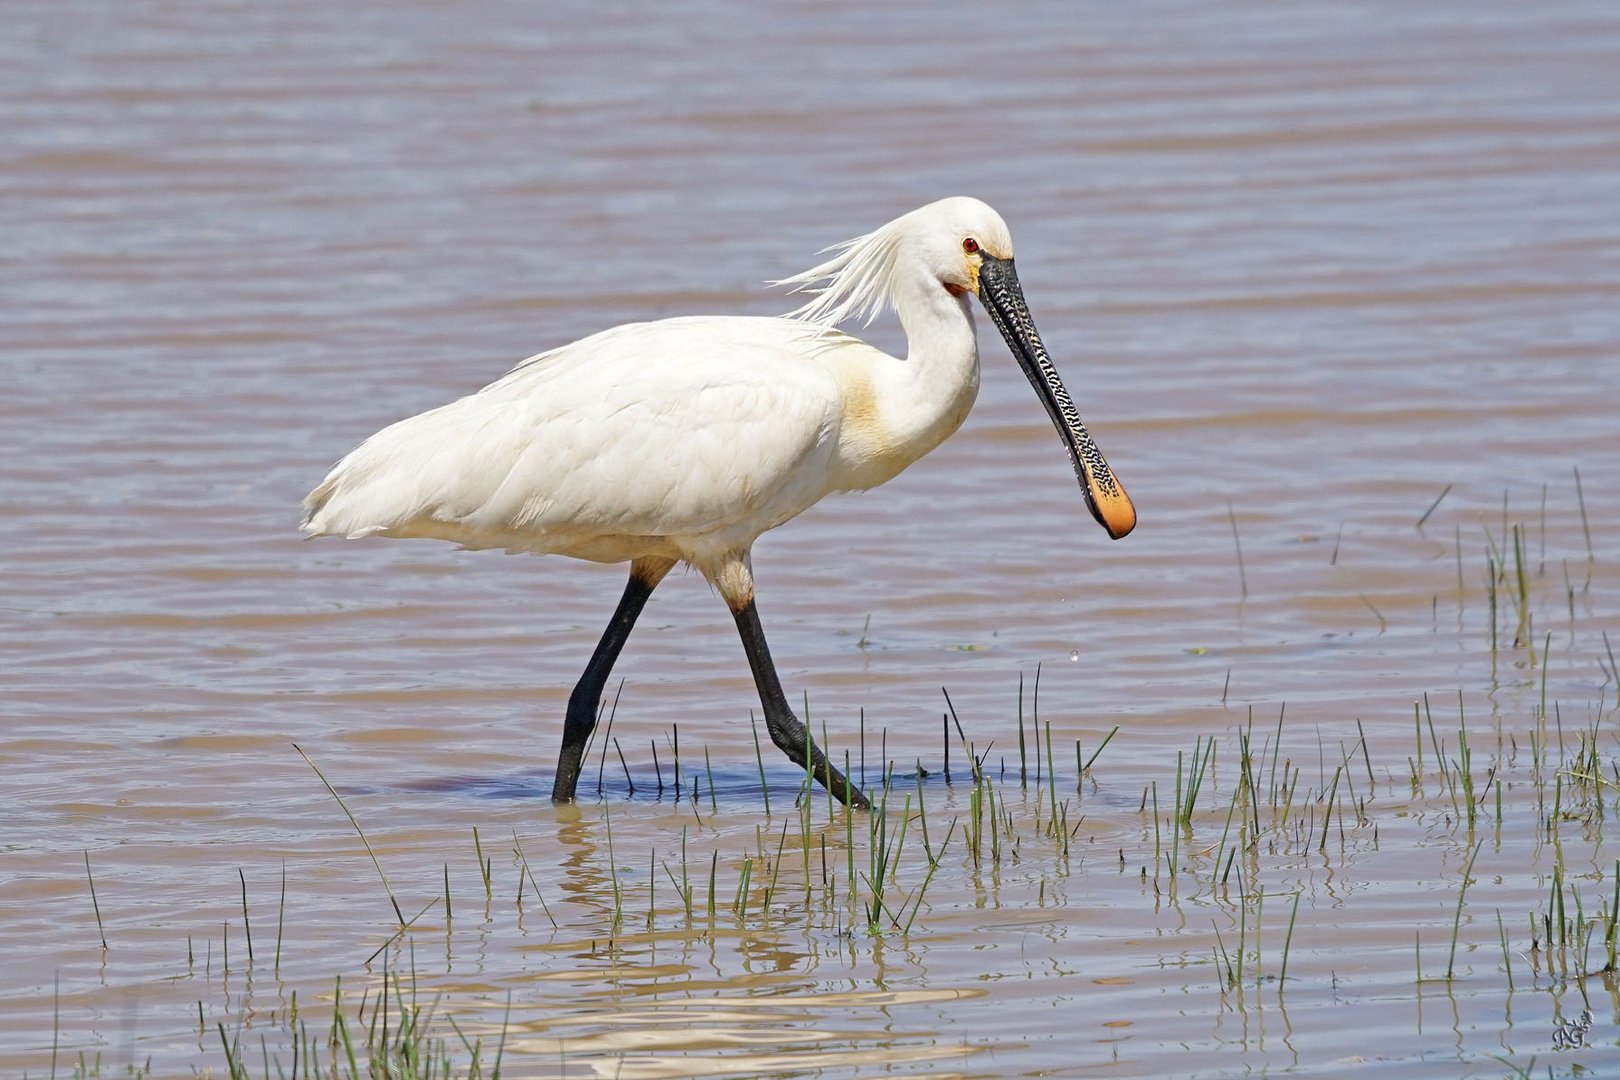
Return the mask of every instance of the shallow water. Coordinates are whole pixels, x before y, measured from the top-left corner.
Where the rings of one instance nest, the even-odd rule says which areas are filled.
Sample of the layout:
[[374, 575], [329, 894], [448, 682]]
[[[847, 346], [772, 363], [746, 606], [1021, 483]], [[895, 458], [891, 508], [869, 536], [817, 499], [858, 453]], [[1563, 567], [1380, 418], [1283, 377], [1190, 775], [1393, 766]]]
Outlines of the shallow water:
[[[1620, 19], [1608, 4], [970, 6], [667, 6], [626, 17], [579, 5], [22, 3], [0, 47], [0, 230], [10, 243], [0, 320], [0, 703], [0, 1070], [43, 1076], [99, 1054], [108, 1073], [150, 1060], [157, 1076], [227, 1068], [216, 1026], [280, 1055], [293, 992], [313, 1028], [328, 1021], [336, 975], [350, 1004], [402, 966], [469, 1031], [507, 1032], [505, 1068], [516, 1075], [1437, 1075], [1616, 1068], [1620, 1006], [1599, 968], [1616, 852], [1590, 799], [1570, 809], [1582, 738], [1613, 759], [1616, 685], [1603, 633], [1620, 626]], [[620, 321], [688, 312], [774, 313], [789, 305], [758, 283], [802, 269], [820, 247], [952, 192], [981, 195], [1010, 221], [1033, 314], [1141, 516], [1133, 536], [1111, 544], [1086, 515], [1060, 446], [1000, 342], [984, 336], [984, 390], [963, 432], [884, 489], [821, 505], [756, 547], [761, 613], [785, 682], [872, 785], [892, 758], [897, 819], [920, 761], [931, 842], [959, 821], [909, 930], [872, 937], [849, 895], [845, 819], [792, 811], [792, 770], [771, 760], [768, 813], [748, 721], [755, 693], [723, 604], [692, 575], [664, 584], [629, 644], [598, 800], [598, 746], [573, 809], [545, 801], [564, 701], [621, 587], [621, 570], [407, 543], [301, 543], [295, 505], [333, 459], [382, 424], [477, 388], [529, 353]], [[1294, 806], [1271, 805], [1235, 875], [1224, 854], [1251, 708], [1255, 744], [1302, 769]], [[961, 747], [943, 779], [943, 685], [1012, 822], [1007, 851], [973, 864], [962, 831], [974, 810]], [[1583, 967], [1533, 935], [1558, 868], [1597, 930]], [[1036, 669], [1059, 772], [1052, 787], [1018, 784], [1019, 678], [1032, 720]], [[1218, 752], [1191, 826], [1170, 849], [1177, 766], [1205, 740]], [[408, 917], [452, 892], [391, 950], [396, 912], [355, 832], [294, 742], [345, 795]], [[1459, 690], [1482, 816], [1471, 831], [1436, 757], [1457, 764]], [[1553, 1023], [1591, 1006], [1587, 1049], [1555, 1050]], [[732, 911], [743, 863], [788, 885]], [[1053, 791], [1073, 829], [1066, 855], [1035, 817]], [[924, 865], [913, 833], [897, 881], [915, 899]], [[675, 800], [672, 788], [676, 727], [692, 800]], [[1245, 979], [1227, 986], [1221, 956], [1246, 949]], [[696, 912], [676, 902], [683, 842]], [[1119, 725], [1083, 785], [1074, 768]], [[1436, 736], [1413, 721], [1427, 693]]]

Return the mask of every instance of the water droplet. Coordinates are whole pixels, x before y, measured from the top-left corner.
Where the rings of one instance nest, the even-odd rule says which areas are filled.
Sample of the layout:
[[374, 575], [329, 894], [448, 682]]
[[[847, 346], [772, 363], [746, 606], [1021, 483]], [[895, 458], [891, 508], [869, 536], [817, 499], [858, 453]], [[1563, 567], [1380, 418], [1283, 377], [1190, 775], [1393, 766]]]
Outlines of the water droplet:
[[1079, 655], [1077, 650], [1072, 650], [1070, 654], [1069, 659], [1073, 662], [1077, 662], [1079, 659]]

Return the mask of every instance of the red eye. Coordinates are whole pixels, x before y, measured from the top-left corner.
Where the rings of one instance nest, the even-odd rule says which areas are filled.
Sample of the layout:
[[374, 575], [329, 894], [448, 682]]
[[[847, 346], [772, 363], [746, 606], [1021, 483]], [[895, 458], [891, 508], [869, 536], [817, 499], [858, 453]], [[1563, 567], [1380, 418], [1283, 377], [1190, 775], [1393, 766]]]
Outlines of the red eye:
[[969, 237], [962, 242], [963, 251], [968, 254], [978, 253], [980, 250], [980, 245], [976, 239]]

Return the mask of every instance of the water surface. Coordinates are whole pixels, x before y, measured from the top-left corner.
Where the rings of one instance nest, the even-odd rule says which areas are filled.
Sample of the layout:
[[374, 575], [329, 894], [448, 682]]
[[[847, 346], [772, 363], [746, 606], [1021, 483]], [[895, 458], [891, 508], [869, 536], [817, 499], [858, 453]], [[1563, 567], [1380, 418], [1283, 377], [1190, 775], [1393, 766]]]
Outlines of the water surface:
[[[507, 1067], [524, 1075], [1358, 1075], [1506, 1076], [1507, 1064], [1614, 1069], [1620, 1014], [1610, 983], [1559, 969], [1534, 929], [1560, 877], [1581, 889], [1595, 969], [1616, 856], [1590, 806], [1550, 834], [1546, 820], [1583, 737], [1613, 759], [1620, 510], [1620, 19], [1606, 3], [1374, 5], [676, 5], [621, 14], [583, 5], [22, 3], [0, 48], [0, 229], [9, 241], [0, 315], [0, 957], [0, 1065], [36, 1076], [97, 1053], [109, 1071], [150, 1059], [158, 1076], [226, 1067], [215, 1024], [276, 1049], [290, 1002], [328, 1012], [335, 975], [357, 996], [403, 966], [473, 1030], [509, 1029]], [[932, 838], [973, 811], [960, 748], [943, 780], [944, 685], [1020, 841], [991, 867], [953, 840], [908, 933], [871, 937], [845, 891], [845, 823], [818, 806], [810, 841], [790, 807], [795, 778], [772, 760], [767, 814], [748, 720], [755, 692], [724, 605], [693, 575], [663, 585], [626, 650], [614, 729], [629, 771], [594, 756], [576, 809], [545, 801], [564, 702], [620, 590], [622, 570], [409, 543], [301, 543], [295, 506], [334, 459], [379, 426], [481, 386], [529, 353], [626, 320], [696, 312], [773, 314], [791, 303], [760, 284], [804, 268], [818, 249], [936, 197], [982, 196], [1009, 220], [1033, 314], [1141, 516], [1133, 536], [1111, 544], [1086, 515], [1063, 452], [1015, 366], [988, 332], [980, 405], [956, 438], [880, 491], [828, 501], [756, 547], [760, 608], [786, 685], [859, 765], [863, 714], [868, 783], [896, 761], [895, 816], [921, 761]], [[1266, 821], [1240, 873], [1219, 866], [1252, 709], [1255, 738], [1301, 769], [1296, 806]], [[409, 915], [451, 890], [453, 902], [367, 964], [397, 922], [370, 858], [295, 742], [346, 796]], [[1032, 720], [1036, 668], [1060, 785], [1018, 784], [1019, 678]], [[1215, 770], [1169, 874], [1176, 759], [1213, 738]], [[727, 916], [745, 860], [798, 880], [800, 892]], [[1470, 831], [1455, 797], [1459, 692], [1485, 819]], [[692, 879], [721, 881], [716, 920], [676, 905], [683, 838]], [[698, 803], [657, 796], [653, 749], [671, 786], [675, 728]], [[1553, 1023], [1591, 1006], [1589, 1049], [1555, 1051]], [[1052, 790], [1074, 826], [1066, 856], [1035, 822]], [[1234, 988], [1220, 958], [1240, 936], [1260, 963]], [[899, 882], [911, 896], [921, 880], [913, 836]], [[1073, 770], [1118, 725], [1084, 786]], [[1298, 894], [1286, 981], [1280, 945]], [[1458, 882], [1482, 839], [1461, 915]], [[1413, 719], [1427, 692], [1437, 738]], [[823, 889], [822, 844], [843, 887]]]

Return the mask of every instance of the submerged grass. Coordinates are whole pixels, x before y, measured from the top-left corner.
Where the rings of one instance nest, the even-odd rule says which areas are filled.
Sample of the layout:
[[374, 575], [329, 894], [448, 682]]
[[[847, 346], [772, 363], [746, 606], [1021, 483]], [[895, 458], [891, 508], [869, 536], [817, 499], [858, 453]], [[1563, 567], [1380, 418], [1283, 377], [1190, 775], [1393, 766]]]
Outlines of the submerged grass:
[[[827, 942], [876, 964], [887, 949], [925, 950], [937, 903], [1037, 909], [1069, 903], [1072, 875], [1114, 873], [1140, 889], [1143, 922], [1179, 942], [1167, 966], [1186, 969], [1185, 982], [1235, 1012], [1338, 985], [1331, 948], [1318, 942], [1346, 912], [1336, 882], [1380, 850], [1380, 833], [1422, 822], [1425, 849], [1443, 858], [1444, 910], [1412, 912], [1412, 995], [1443, 993], [1610, 993], [1619, 1016], [1620, 864], [1604, 846], [1604, 828], [1620, 810], [1620, 677], [1606, 633], [1577, 620], [1576, 587], [1553, 581], [1523, 524], [1484, 527], [1484, 593], [1464, 589], [1462, 531], [1457, 528], [1458, 611], [1473, 610], [1490, 672], [1484, 686], [1419, 689], [1390, 715], [1314, 716], [1282, 704], [1273, 723], [1248, 706], [1240, 723], [1223, 703], [1190, 749], [1115, 725], [1080, 734], [1040, 711], [1038, 666], [1027, 716], [1023, 675], [1002, 717], [963, 719], [946, 689], [938, 757], [899, 768], [882, 733], [869, 748], [863, 716], [859, 746], [821, 746], [873, 800], [869, 813], [846, 812], [806, 772], [796, 778], [796, 798], [773, 797], [761, 742], [754, 731], [759, 791], [732, 798], [717, 781], [708, 748], [682, 747], [676, 729], [661, 741], [675, 767], [668, 784], [655, 740], [639, 786], [616, 738], [625, 786], [607, 791], [605, 728], [597, 781], [609, 801], [580, 807], [571, 828], [590, 839], [559, 862], [513, 832], [509, 858], [495, 856], [472, 829], [477, 870], [434, 852], [432, 882], [410, 881], [397, 893], [357, 814], [305, 752], [298, 750], [353, 828], [397, 919], [380, 947], [330, 987], [330, 1011], [301, 1009], [282, 972], [290, 882], [283, 862], [273, 963], [255, 941], [246, 870], [237, 869], [245, 973], [232, 967], [231, 924], [221, 928], [222, 994], [198, 1001], [194, 1027], [210, 1036], [209, 1061], [231, 1078], [498, 1077], [507, 1049], [511, 1006], [489, 986], [472, 993], [446, 975], [467, 934], [488, 950], [510, 912], [523, 948], [617, 967], [678, 941]], [[679, 809], [679, 832], [646, 849], [623, 840], [625, 807], [668, 799]], [[442, 934], [446, 972], [418, 975], [415, 947]], [[1000, 736], [1017, 740], [1016, 777], [985, 767]], [[1092, 836], [1086, 810], [1101, 796], [1120, 832]], [[277, 997], [271, 1008], [251, 988], [257, 965], [266, 963]], [[185, 956], [214, 985], [214, 941]], [[83, 864], [103, 950], [107, 943], [89, 852]], [[1400, 606], [1382, 612], [1361, 596], [1390, 636], [1402, 634]], [[1536, 848], [1528, 866], [1513, 864], [1515, 829]], [[1538, 899], [1528, 911], [1508, 888], [1533, 879]], [[1569, 613], [1570, 635], [1547, 633], [1549, 608]], [[1559, 696], [1596, 692], [1581, 721]], [[483, 916], [465, 917], [467, 894], [482, 891]], [[1070, 737], [1076, 751], [1068, 769], [1053, 748]], [[1451, 492], [1449, 484], [1416, 522], [1421, 529]], [[522, 921], [528, 896], [545, 918]], [[599, 1056], [586, 1067], [611, 1074], [614, 1063]], [[1447, 939], [1444, 974], [1433, 949]]]

